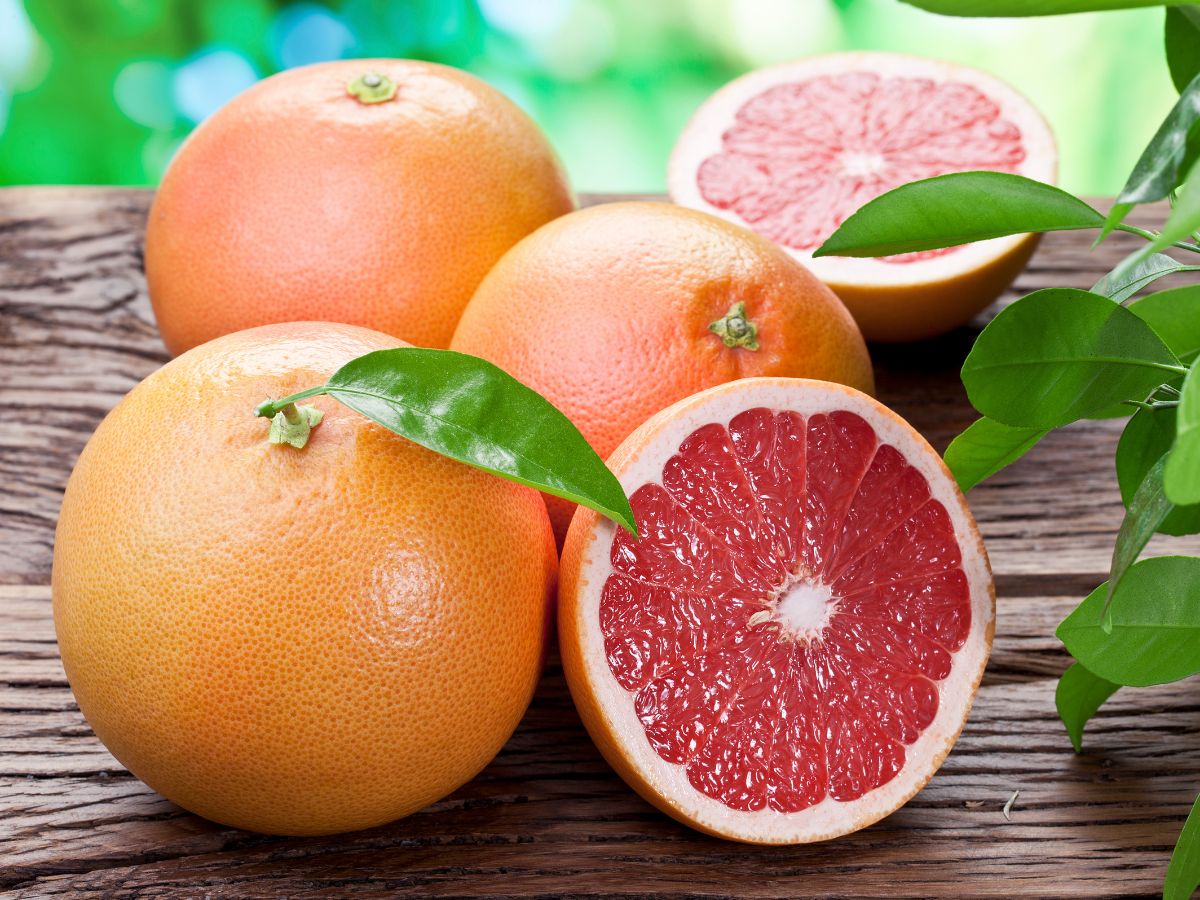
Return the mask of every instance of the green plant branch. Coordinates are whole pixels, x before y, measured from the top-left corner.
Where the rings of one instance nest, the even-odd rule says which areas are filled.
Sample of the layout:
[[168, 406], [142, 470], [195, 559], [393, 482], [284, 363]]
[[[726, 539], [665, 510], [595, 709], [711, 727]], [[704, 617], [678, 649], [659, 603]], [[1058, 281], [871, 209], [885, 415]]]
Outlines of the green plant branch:
[[255, 415], [261, 417], [272, 418], [286, 407], [298, 401], [327, 393], [328, 384], [324, 384], [302, 391], [279, 400], [268, 399], [259, 404], [255, 409]]
[[1147, 410], [1152, 412], [1160, 409], [1171, 408], [1175, 408], [1179, 406], [1179, 401], [1169, 401], [1165, 400], [1147, 401], [1128, 400], [1122, 402], [1128, 405]]
[[[1125, 223], [1121, 223], [1115, 226], [1115, 230], [1117, 230], [1139, 236], [1148, 241], [1153, 241], [1159, 237], [1157, 233]], [[1183, 241], [1176, 241], [1171, 246], [1193, 252], [1200, 253], [1200, 244], [1196, 244]]]

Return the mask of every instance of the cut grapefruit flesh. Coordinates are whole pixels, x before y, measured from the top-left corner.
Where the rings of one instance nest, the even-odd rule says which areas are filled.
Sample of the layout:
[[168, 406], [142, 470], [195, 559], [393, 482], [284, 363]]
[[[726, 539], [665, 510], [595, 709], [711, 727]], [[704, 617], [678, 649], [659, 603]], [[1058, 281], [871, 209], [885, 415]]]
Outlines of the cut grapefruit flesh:
[[1035, 235], [1018, 235], [956, 247], [878, 258], [812, 257], [812, 252], [852, 213], [873, 198], [907, 182], [958, 171], [989, 170], [1018, 174], [1048, 183], [1056, 179], [1057, 153], [1049, 127], [1029, 101], [999, 80], [970, 68], [933, 60], [886, 53], [848, 53], [823, 56], [755, 71], [726, 85], [699, 108], [677, 142], [668, 167], [668, 188], [675, 202], [724, 217], [780, 244], [835, 290], [851, 310], [868, 340], [895, 341], [931, 337], [964, 323], [994, 300], [1020, 271], [1036, 245]]
[[931, 778], [961, 730], [989, 653], [994, 621], [994, 591], [985, 551], [966, 503], [936, 453], [909, 425], [868, 396], [845, 386], [806, 380], [763, 378], [738, 381], [697, 394], [665, 410], [632, 434], [608, 461], [630, 497], [641, 535], [636, 538], [587, 509], [575, 514], [563, 552], [559, 628], [564, 669], [582, 719], [606, 758], [639, 793], [674, 817], [711, 834], [754, 843], [797, 843], [830, 838], [865, 826], [898, 808]]

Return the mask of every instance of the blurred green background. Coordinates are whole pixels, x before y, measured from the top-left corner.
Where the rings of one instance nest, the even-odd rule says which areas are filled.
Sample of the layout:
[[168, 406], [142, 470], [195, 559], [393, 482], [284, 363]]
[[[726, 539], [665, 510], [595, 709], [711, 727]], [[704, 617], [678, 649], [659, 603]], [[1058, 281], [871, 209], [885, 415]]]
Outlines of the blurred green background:
[[403, 56], [436, 60], [473, 71], [508, 94], [540, 122], [564, 159], [577, 189], [588, 191], [662, 191], [669, 148], [693, 109], [718, 86], [748, 69], [815, 53], [848, 48], [896, 50], [966, 62], [1006, 78], [1034, 100], [1055, 127], [1062, 153], [1061, 184], [1080, 194], [1114, 194], [1174, 98], [1162, 58], [1162, 9], [1024, 20], [973, 20], [936, 17], [891, 0], [281, 0], [0, 0], [0, 184], [39, 183], [154, 184], [188, 130], [254, 81], [278, 70], [321, 60], [359, 56]]

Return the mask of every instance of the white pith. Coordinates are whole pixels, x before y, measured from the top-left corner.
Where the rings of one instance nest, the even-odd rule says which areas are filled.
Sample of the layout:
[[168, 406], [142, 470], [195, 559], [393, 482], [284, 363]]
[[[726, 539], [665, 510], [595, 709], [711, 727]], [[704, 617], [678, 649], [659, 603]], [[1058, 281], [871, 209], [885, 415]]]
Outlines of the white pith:
[[[703, 161], [722, 150], [722, 135], [733, 124], [738, 110], [749, 100], [777, 84], [806, 80], [823, 75], [865, 71], [888, 77], [914, 77], [963, 83], [977, 88], [1000, 106], [1001, 116], [1020, 128], [1027, 157], [1016, 173], [1052, 185], [1057, 179], [1057, 150], [1052, 132], [1039, 112], [1023, 96], [1003, 82], [978, 70], [942, 61], [888, 53], [861, 52], [829, 54], [757, 70], [732, 81], [706, 100], [692, 117], [674, 147], [668, 166], [668, 191], [674, 203], [708, 212], [746, 228], [755, 228], [734, 212], [710, 205], [700, 193], [696, 176]], [[1015, 235], [970, 244], [936, 257], [904, 263], [889, 263], [867, 258], [833, 257], [813, 258], [811, 252], [789, 247], [783, 248], [829, 285], [892, 286], [921, 285], [950, 279], [975, 271], [1015, 249], [1027, 236]], [[847, 170], [869, 175], [872, 163], [867, 154], [857, 153], [840, 160]]]
[[776, 623], [782, 635], [795, 639], [818, 640], [829, 621], [836, 604], [830, 586], [805, 579], [795, 579], [788, 583], [767, 611], [763, 620]]
[[[608, 555], [616, 529], [611, 520], [598, 518], [582, 546], [575, 615], [572, 621], [587, 678], [603, 717], [626, 757], [655, 793], [674, 807], [681, 818], [726, 837], [757, 843], [789, 844], [827, 839], [862, 828], [897, 809], [933, 775], [963, 726], [989, 653], [994, 620], [994, 593], [986, 554], [956, 486], [933, 450], [869, 396], [841, 386], [794, 379], [747, 379], [697, 394], [656, 417], [635, 435], [645, 441], [640, 453], [615, 470], [627, 494], [649, 482], [661, 482], [662, 468], [684, 439], [701, 426], [717, 421], [725, 426], [736, 414], [755, 407], [795, 411], [806, 417], [843, 409], [860, 415], [873, 426], [880, 442], [894, 445], [927, 480], [932, 496], [943, 504], [953, 522], [962, 553], [962, 568], [969, 584], [972, 619], [967, 641], [953, 657], [951, 674], [939, 683], [940, 703], [935, 719], [913, 744], [905, 746], [906, 764], [890, 782], [854, 801], [841, 802], [828, 798], [807, 809], [785, 814], [766, 807], [752, 812], [735, 810], [693, 788], [683, 766], [665, 761], [653, 750], [634, 711], [633, 696], [618, 683], [609, 668], [599, 618], [601, 590], [612, 568]], [[806, 615], [815, 612], [815, 589], [797, 595]], [[764, 610], [778, 623], [779, 604]]]

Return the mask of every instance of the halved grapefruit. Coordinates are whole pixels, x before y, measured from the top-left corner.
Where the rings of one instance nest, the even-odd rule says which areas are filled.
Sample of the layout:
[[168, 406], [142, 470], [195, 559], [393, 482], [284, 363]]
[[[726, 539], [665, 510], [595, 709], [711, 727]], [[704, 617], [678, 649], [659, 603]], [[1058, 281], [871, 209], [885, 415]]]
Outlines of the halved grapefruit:
[[934, 60], [887, 53], [844, 53], [821, 56], [752, 72], [726, 85], [699, 108], [675, 145], [668, 168], [668, 188], [674, 202], [722, 216], [779, 243], [838, 293], [855, 317], [868, 341], [905, 341], [934, 336], [964, 323], [996, 299], [1023, 267], [1036, 246], [1036, 235], [1018, 235], [947, 249], [875, 259], [828, 257], [813, 259], [811, 254], [847, 216], [875, 197], [902, 184], [950, 172], [980, 170], [1011, 172], [1052, 184], [1057, 174], [1057, 149], [1050, 128], [1029, 101], [998, 79], [970, 68]]
[[965, 501], [937, 454], [911, 426], [872, 398], [849, 387], [801, 379], [753, 378], [711, 388], [669, 407], [631, 434], [608, 462], [631, 497], [641, 536], [638, 540], [582, 507], [572, 521], [562, 558], [559, 633], [564, 670], [581, 718], [604, 756], [630, 785], [661, 810], [702, 831], [747, 843], [788, 844], [827, 839], [859, 829], [895, 811], [929, 780], [951, 748], [965, 721], [989, 654], [994, 626], [994, 590], [986, 552]]

